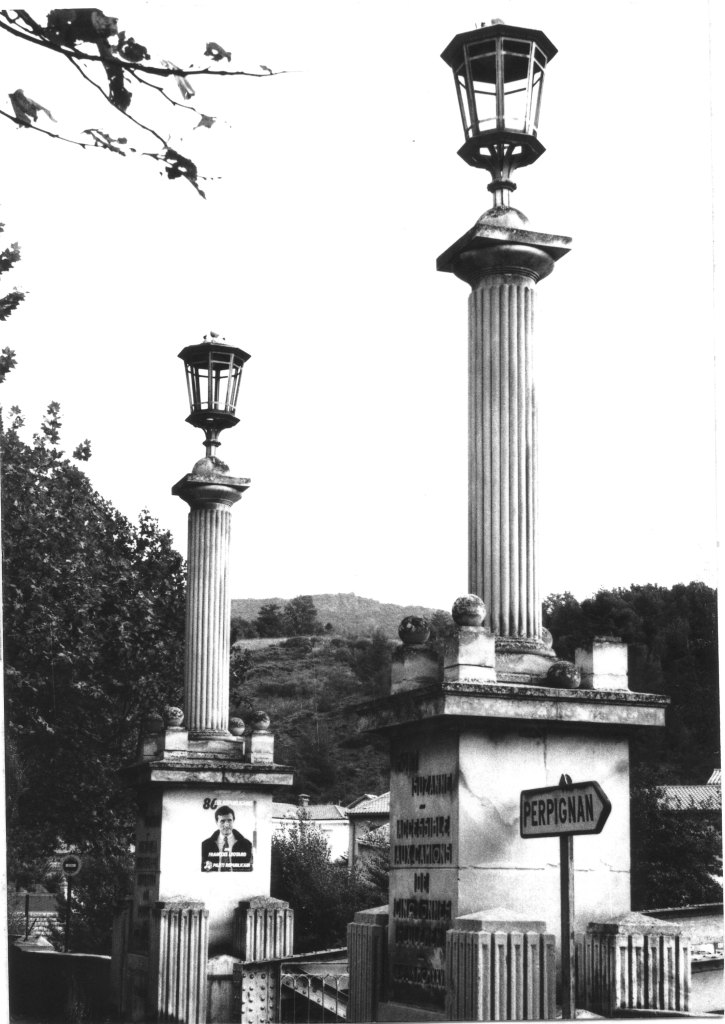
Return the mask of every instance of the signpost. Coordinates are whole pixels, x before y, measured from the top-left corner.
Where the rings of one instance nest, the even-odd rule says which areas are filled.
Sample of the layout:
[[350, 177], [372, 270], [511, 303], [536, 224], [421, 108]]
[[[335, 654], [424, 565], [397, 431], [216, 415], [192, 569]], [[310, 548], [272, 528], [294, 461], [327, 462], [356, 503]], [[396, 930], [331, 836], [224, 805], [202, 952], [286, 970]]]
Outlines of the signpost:
[[574, 880], [573, 851], [573, 839], [575, 835], [599, 834], [602, 830], [611, 810], [611, 804], [598, 783], [593, 781], [573, 784], [569, 775], [561, 775], [559, 787], [548, 787], [522, 791], [520, 799], [520, 833], [522, 838], [559, 837], [560, 847], [561, 939], [562, 945], [562, 1019], [574, 1019], [575, 1015]]
[[65, 939], [65, 952], [69, 952], [71, 910], [72, 884], [71, 879], [77, 875], [81, 870], [82, 864], [81, 858], [77, 855], [73, 854], [68, 854], [63, 858], [62, 865], [62, 869], [66, 878], [67, 885], [66, 906]]

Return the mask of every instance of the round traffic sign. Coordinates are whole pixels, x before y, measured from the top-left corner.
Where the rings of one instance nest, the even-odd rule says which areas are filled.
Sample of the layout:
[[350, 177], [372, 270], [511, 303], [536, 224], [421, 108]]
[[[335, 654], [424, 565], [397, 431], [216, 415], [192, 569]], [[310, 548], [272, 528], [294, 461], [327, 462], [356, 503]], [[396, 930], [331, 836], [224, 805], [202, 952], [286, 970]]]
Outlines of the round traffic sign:
[[81, 858], [77, 855], [73, 854], [67, 854], [62, 861], [62, 870], [66, 876], [75, 876], [80, 872], [82, 864]]

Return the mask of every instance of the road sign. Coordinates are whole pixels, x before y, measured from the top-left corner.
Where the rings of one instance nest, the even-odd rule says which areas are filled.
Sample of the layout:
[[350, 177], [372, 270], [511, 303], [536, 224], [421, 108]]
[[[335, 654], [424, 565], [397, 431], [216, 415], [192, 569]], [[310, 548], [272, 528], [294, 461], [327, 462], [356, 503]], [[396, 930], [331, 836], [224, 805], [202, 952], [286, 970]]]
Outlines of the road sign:
[[80, 872], [82, 865], [81, 859], [78, 855], [72, 854], [67, 854], [62, 861], [62, 869], [66, 877], [72, 877], [76, 875]]
[[562, 774], [558, 787], [547, 787], [520, 792], [520, 833], [522, 838], [558, 837], [560, 846], [560, 868], [562, 999], [562, 1016], [564, 1020], [573, 1020], [576, 1016], [575, 993], [575, 953], [574, 916], [575, 904], [573, 845], [574, 835], [597, 834], [601, 831], [611, 811], [611, 804], [598, 783], [593, 781], [573, 784], [570, 775]]
[[520, 834], [522, 838], [558, 837], [568, 835], [597, 834], [601, 831], [611, 811], [611, 803], [597, 782], [591, 781], [522, 791], [520, 801]]

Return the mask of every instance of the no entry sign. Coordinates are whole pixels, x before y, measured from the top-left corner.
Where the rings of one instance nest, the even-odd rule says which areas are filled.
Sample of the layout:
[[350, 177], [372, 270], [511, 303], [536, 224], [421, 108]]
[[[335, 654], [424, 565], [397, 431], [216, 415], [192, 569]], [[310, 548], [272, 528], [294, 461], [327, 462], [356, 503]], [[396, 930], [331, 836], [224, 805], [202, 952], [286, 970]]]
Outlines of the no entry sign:
[[601, 831], [611, 811], [611, 804], [597, 782], [590, 781], [565, 786], [551, 787], [522, 791], [520, 801], [520, 833], [522, 838], [538, 838], [571, 835], [597, 834]]
[[80, 857], [74, 854], [68, 854], [63, 858], [62, 865], [62, 869], [66, 877], [72, 877], [76, 875], [80, 872], [82, 863]]

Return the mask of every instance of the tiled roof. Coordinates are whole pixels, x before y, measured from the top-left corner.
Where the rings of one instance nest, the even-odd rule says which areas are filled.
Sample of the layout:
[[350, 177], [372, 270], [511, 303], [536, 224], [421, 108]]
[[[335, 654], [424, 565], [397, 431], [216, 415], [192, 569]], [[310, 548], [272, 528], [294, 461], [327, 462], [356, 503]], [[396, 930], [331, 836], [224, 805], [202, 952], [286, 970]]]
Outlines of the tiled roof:
[[281, 803], [272, 803], [272, 818], [298, 819], [300, 810], [305, 812], [305, 816], [309, 815], [310, 820], [346, 820], [348, 815], [346, 808], [334, 804], [308, 805], [303, 807], [299, 804]]
[[721, 786], [721, 769], [715, 769], [708, 780], [707, 784]]
[[371, 830], [358, 840], [358, 845], [380, 847], [389, 844], [390, 838], [390, 824], [387, 823], [375, 829]]
[[390, 793], [388, 792], [364, 802], [350, 809], [347, 813], [351, 816], [365, 816], [377, 814], [390, 814]]
[[660, 804], [668, 810], [679, 811], [693, 810], [702, 811], [720, 811], [722, 806], [722, 798], [719, 786], [709, 784], [707, 785], [668, 785], [661, 787], [662, 794], [660, 798]]

